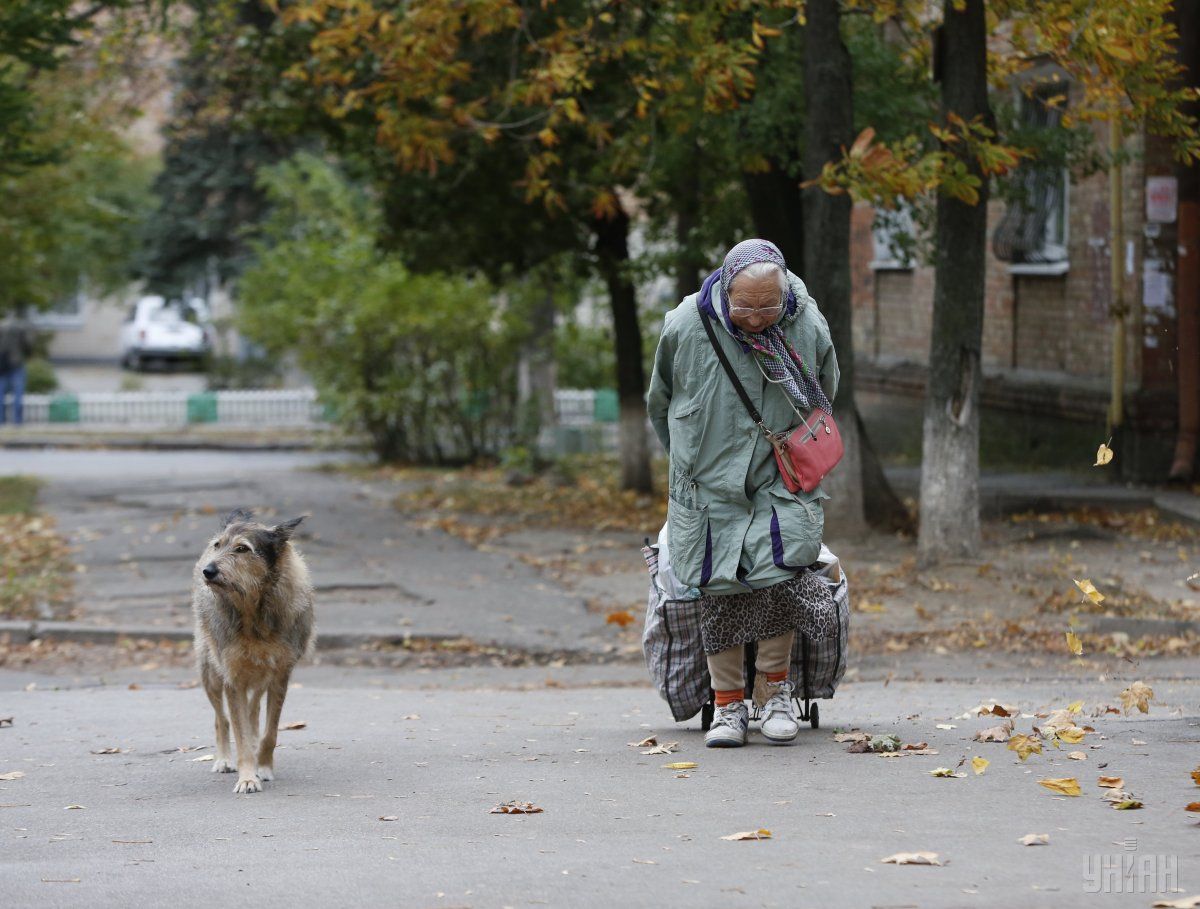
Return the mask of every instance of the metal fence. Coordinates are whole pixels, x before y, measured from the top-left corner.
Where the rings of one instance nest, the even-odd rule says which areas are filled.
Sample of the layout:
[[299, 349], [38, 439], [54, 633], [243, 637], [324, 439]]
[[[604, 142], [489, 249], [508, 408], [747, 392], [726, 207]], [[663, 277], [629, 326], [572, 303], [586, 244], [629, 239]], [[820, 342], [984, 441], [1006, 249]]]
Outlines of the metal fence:
[[[196, 393], [139, 391], [69, 394], [29, 394], [24, 398], [24, 419], [29, 424], [83, 424], [95, 426], [178, 426], [201, 423], [217, 423], [225, 425], [273, 427], [318, 425], [329, 422], [332, 416], [312, 388], [297, 389], [200, 392]], [[559, 426], [575, 429], [595, 428], [614, 434], [617, 417], [616, 393], [608, 389], [583, 390], [561, 389], [555, 392], [555, 408]]]

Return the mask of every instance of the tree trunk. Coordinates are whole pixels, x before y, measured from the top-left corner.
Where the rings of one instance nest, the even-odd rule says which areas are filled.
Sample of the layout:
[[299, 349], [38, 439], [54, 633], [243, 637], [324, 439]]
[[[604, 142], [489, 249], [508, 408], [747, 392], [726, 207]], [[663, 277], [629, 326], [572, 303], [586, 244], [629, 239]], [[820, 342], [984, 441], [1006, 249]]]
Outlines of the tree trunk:
[[556, 367], [554, 355], [554, 334], [556, 310], [552, 288], [548, 287], [530, 314], [532, 331], [521, 353], [518, 365], [518, 431], [521, 442], [535, 447], [542, 431], [556, 425], [556, 414], [554, 398], [556, 384]]
[[648, 443], [645, 395], [646, 385], [642, 345], [635, 288], [629, 272], [628, 231], [630, 222], [627, 214], [622, 210], [610, 218], [593, 221], [596, 243], [597, 266], [608, 290], [613, 321], [620, 416], [619, 430], [620, 444], [621, 488], [651, 493], [653, 487]]
[[[943, 193], [937, 200], [934, 306], [924, 422], [918, 547], [919, 561], [927, 565], [949, 557], [977, 557], [980, 545], [979, 496], [979, 444], [982, 330], [984, 302], [988, 184], [976, 161], [968, 155], [963, 160], [970, 172], [981, 178], [978, 202], [974, 206]], [[985, 0], [945, 0], [944, 9], [941, 79], [943, 117], [953, 112], [968, 121], [980, 116], [989, 127], [993, 123], [987, 95]]]
[[755, 231], [758, 237], [775, 243], [793, 270], [803, 267], [804, 255], [804, 232], [803, 203], [798, 179], [792, 179], [777, 162], [772, 161], [767, 171], [743, 174], [743, 183], [747, 196]]
[[700, 180], [700, 149], [694, 145], [689, 166], [683, 168], [675, 195], [676, 227], [675, 299], [679, 301], [698, 290], [702, 282], [707, 264], [701, 251], [696, 248], [694, 233], [700, 222], [702, 214], [702, 188]]
[[[844, 459], [823, 485], [831, 497], [826, 508], [826, 529], [842, 535], [860, 533], [869, 521], [890, 530], [909, 524], [907, 512], [888, 484], [864, 430], [856, 405], [850, 267], [850, 231], [852, 202], [848, 195], [832, 195], [815, 186], [803, 191], [804, 251], [802, 276], [828, 322], [842, 374], [835, 411], [845, 447]], [[852, 60], [840, 34], [840, 0], [810, 0], [806, 10], [806, 47], [822, 50], [804, 55], [806, 110], [804, 172], [818, 174], [827, 161], [836, 160], [853, 141]]]

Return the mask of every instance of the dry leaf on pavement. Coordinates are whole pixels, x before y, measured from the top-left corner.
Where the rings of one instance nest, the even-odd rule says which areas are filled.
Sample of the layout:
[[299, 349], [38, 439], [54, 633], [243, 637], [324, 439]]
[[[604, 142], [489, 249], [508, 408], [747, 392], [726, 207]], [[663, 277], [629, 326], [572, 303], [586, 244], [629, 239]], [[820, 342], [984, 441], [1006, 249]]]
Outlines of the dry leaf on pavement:
[[630, 742], [626, 744], [631, 747], [643, 748], [657, 745], [657, 740], [656, 736], [650, 736], [639, 742]]
[[377, 820], [387, 822], [396, 821], [399, 819], [398, 816], [392, 815], [388, 815], [384, 816], [380, 816]]
[[1200, 786], [1200, 766], [1195, 770], [1191, 771], [1191, 776], [1194, 782], [1198, 786]]
[[722, 840], [731, 841], [741, 841], [771, 839], [772, 835], [771, 831], [767, 829], [760, 829], [753, 831], [744, 831], [720, 837]]
[[615, 624], [622, 628], [624, 628], [635, 621], [635, 617], [631, 611], [627, 610], [616, 610], [607, 614], [606, 619], [606, 623], [611, 624]]
[[94, 755], [102, 755], [117, 754], [121, 753], [121, 749], [116, 747], [106, 747], [99, 749], [91, 750], [90, 753]]
[[976, 775], [982, 775], [990, 763], [987, 759], [977, 756], [972, 759], [971, 764]]
[[1085, 752], [1079, 751], [1075, 751], [1068, 753], [1067, 757], [1072, 760], [1083, 761], [1087, 760], [1087, 756]]
[[0, 717], [0, 727], [9, 727], [13, 726], [14, 716], [8, 716], [6, 717]]
[[1083, 651], [1082, 642], [1080, 638], [1072, 631], [1066, 631], [1066, 639], [1069, 650], [1075, 656], [1081, 656]]
[[214, 760], [214, 755], [208, 754], [191, 759], [192, 762], [208, 762]]
[[1038, 780], [1039, 784], [1052, 791], [1063, 795], [1075, 797], [1081, 796], [1081, 790], [1078, 781], [1074, 778], [1051, 778]]
[[303, 729], [307, 727], [307, 721], [293, 721], [281, 725], [278, 727], [280, 731], [297, 730]]
[[1140, 809], [1144, 807], [1143, 802], [1136, 799], [1125, 799], [1120, 801], [1116, 801], [1112, 803], [1111, 807], [1116, 810], [1129, 810]]
[[839, 743], [850, 742], [864, 742], [869, 741], [870, 737], [869, 733], [857, 731], [836, 733], [834, 737], [835, 741]]
[[501, 804], [491, 809], [490, 813], [503, 814], [531, 814], [542, 813], [543, 809], [529, 802], [510, 801]]
[[26, 775], [21, 771], [13, 771], [0, 774], [0, 781], [14, 781], [22, 778]]
[[1185, 806], [1185, 810], [1189, 812], [1200, 812], [1200, 802], [1193, 802]]
[[678, 742], [667, 742], [653, 746], [647, 750], [639, 752], [643, 755], [666, 755], [674, 753], [678, 750]]
[[1122, 789], [1124, 784], [1123, 778], [1118, 776], [1102, 776], [1098, 777], [1098, 785], [1103, 788], [1116, 789]]
[[684, 761], [682, 762], [675, 762], [662, 765], [664, 769], [681, 770], [687, 770], [696, 769], [699, 765], [694, 762]]
[[1175, 900], [1161, 900], [1155, 901], [1152, 905], [1152, 909], [1200, 909], [1200, 895], [1196, 895], [1189, 897], [1182, 898]]
[[883, 863], [890, 863], [898, 865], [935, 865], [940, 866], [944, 863], [940, 862], [939, 853], [923, 851], [917, 852], [897, 853], [879, 860]]
[[936, 728], [940, 730], [952, 730], [957, 728], [956, 725], [950, 724], [936, 724]]
[[958, 772], [950, 768], [940, 767], [929, 772], [931, 776], [942, 778], [965, 778], [967, 774]]
[[1011, 719], [1003, 724], [987, 728], [976, 732], [974, 736], [974, 741], [985, 742], [996, 742], [1000, 743], [1007, 742], [1014, 727]]
[[1020, 838], [1018, 842], [1025, 846], [1044, 845], [1048, 845], [1049, 841], [1049, 834], [1037, 834], [1031, 833]]
[[1010, 738], [1006, 748], [1015, 752], [1023, 763], [1029, 755], [1035, 753], [1042, 754], [1042, 743], [1037, 739], [1023, 734], [1019, 734]]
[[1149, 701], [1155, 696], [1151, 687], [1140, 681], [1136, 681], [1121, 692], [1120, 699], [1125, 713], [1127, 714], [1136, 708], [1140, 713], [1148, 713], [1149, 707]]
[[64, 810], [85, 810], [86, 806], [78, 804], [73, 804], [64, 807]]

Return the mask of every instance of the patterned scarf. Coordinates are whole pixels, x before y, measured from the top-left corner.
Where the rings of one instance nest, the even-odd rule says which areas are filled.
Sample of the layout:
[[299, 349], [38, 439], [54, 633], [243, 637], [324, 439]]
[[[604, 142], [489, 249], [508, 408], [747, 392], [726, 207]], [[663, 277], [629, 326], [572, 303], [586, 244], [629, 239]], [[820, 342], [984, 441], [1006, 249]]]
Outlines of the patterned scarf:
[[[822, 388], [785, 336], [779, 321], [757, 333], [746, 332], [733, 324], [729, 314], [729, 289], [736, 275], [750, 265], [759, 262], [770, 262], [777, 265], [787, 273], [784, 259], [779, 249], [767, 240], [751, 239], [737, 244], [727, 255], [721, 268], [713, 272], [704, 283], [700, 295], [701, 305], [711, 317], [717, 317], [732, 337], [739, 341], [744, 351], [753, 352], [768, 379], [783, 388], [792, 398], [799, 410], [808, 411], [815, 407], [832, 415], [832, 406]], [[798, 302], [789, 287], [786, 295], [784, 315], [791, 316], [797, 311]], [[720, 312], [715, 311], [714, 300], [717, 283], [720, 287]]]

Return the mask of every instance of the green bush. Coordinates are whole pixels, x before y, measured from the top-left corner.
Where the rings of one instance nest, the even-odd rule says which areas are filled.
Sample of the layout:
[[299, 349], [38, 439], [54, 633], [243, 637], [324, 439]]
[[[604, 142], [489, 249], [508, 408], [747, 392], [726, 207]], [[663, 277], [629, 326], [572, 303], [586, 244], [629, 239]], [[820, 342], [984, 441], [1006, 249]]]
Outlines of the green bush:
[[239, 328], [273, 355], [294, 354], [300, 367], [310, 373], [321, 397], [342, 425], [368, 433], [381, 459], [442, 463], [496, 455], [512, 437], [516, 407], [516, 356], [523, 325], [500, 305], [491, 285], [467, 277], [410, 273], [397, 256], [380, 249], [381, 216], [377, 202], [322, 158], [304, 153], [259, 175], [273, 209], [251, 244], [255, 260], [239, 281]]
[[26, 392], [30, 394], [48, 394], [57, 390], [59, 386], [58, 380], [53, 368], [49, 361], [43, 358], [35, 357], [26, 362]]

